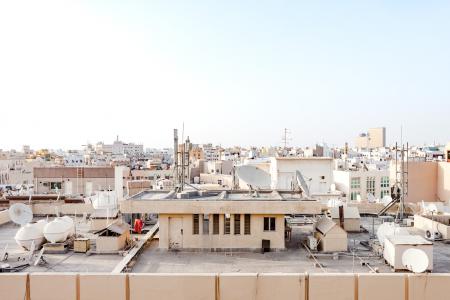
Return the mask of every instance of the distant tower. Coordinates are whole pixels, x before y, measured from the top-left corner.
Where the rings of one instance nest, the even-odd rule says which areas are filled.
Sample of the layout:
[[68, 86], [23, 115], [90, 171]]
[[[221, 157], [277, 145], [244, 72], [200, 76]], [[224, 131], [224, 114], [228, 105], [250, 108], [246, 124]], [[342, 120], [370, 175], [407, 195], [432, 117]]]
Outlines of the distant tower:
[[284, 146], [284, 148], [287, 148], [288, 145], [291, 140], [290, 136], [291, 132], [289, 129], [285, 128], [284, 129], [283, 131], [282, 142]]

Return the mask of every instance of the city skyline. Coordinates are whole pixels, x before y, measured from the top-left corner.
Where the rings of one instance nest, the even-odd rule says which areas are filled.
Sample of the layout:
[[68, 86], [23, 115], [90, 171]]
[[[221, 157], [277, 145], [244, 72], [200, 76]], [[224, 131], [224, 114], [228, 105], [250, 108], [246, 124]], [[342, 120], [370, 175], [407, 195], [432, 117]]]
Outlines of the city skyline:
[[400, 127], [403, 126], [403, 141], [418, 145], [438, 143], [445, 144], [449, 139], [448, 132], [450, 65], [450, 25], [448, 19], [450, 4], [444, 1], [424, 3], [418, 1], [369, 3], [354, 1], [326, 4], [286, 1], [282, 5], [256, 2], [219, 4], [178, 2], [171, 5], [157, 1], [149, 3], [142, 1], [130, 3], [93, 1], [79, 2], [46, 1], [38, 2], [4, 2], [0, 4], [0, 30], [2, 40], [0, 51], [0, 97], [4, 109], [2, 116], [4, 127], [1, 149], [20, 148], [23, 143], [36, 148], [78, 148], [87, 142], [112, 141], [117, 134], [124, 140], [143, 144], [150, 147], [172, 147], [172, 128], [181, 128], [184, 121], [186, 135], [194, 141], [226, 145], [281, 145], [282, 128], [292, 129], [292, 145], [312, 145], [319, 142], [340, 146], [347, 142], [352, 145], [355, 136], [366, 128], [383, 126], [387, 127], [388, 145], [400, 140]]

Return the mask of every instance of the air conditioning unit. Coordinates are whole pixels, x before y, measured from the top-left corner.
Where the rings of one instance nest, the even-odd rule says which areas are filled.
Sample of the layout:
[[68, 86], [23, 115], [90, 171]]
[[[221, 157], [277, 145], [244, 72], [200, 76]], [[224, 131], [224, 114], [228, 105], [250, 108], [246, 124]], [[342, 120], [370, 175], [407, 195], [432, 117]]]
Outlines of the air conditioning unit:
[[442, 235], [439, 231], [435, 230], [427, 230], [425, 233], [425, 237], [427, 240], [434, 241], [438, 241], [442, 240]]

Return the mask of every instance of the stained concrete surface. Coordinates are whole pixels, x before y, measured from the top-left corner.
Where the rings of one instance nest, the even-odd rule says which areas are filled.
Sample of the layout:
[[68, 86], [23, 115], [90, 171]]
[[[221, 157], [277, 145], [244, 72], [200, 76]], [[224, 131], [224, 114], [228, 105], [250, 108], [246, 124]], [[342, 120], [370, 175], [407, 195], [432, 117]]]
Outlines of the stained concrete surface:
[[[381, 273], [392, 273], [390, 266], [385, 264], [384, 259], [377, 256], [359, 242], [368, 241], [372, 234], [376, 232], [382, 220], [377, 219], [373, 224], [371, 218], [362, 218], [362, 225], [366, 230], [359, 233], [349, 233], [349, 249], [355, 250], [340, 255], [338, 260], [329, 255], [315, 254], [319, 263], [323, 266], [323, 271], [310, 257], [309, 253], [301, 244], [312, 227], [293, 228], [292, 239], [287, 245], [287, 251], [272, 252], [263, 254], [252, 252], [219, 252], [169, 251], [159, 249], [157, 240], [152, 241], [141, 254], [131, 272], [173, 273], [184, 272], [278, 272], [295, 273], [299, 272], [318, 273], [326, 272], [335, 273], [367, 273], [372, 271], [369, 267], [362, 264], [360, 258], [372, 268]], [[434, 273], [450, 273], [450, 246], [442, 242], [434, 242]], [[423, 235], [423, 233], [414, 228], [409, 228], [411, 234]]]
[[[138, 258], [131, 271], [139, 273], [146, 272], [154, 273], [195, 272], [278, 272], [295, 273], [299, 272], [322, 273], [322, 269], [314, 264], [314, 260], [310, 258], [308, 252], [300, 243], [306, 236], [308, 227], [294, 229], [292, 239], [286, 251], [272, 252], [263, 254], [252, 252], [236, 252], [232, 251], [215, 253], [211, 252], [171, 251], [158, 250], [158, 240], [151, 241]], [[67, 254], [44, 254], [44, 258], [49, 263], [39, 266], [32, 266], [22, 271], [26, 272], [111, 272], [114, 268], [124, 257], [117, 255], [98, 255], [94, 254], [89, 256], [79, 253], [68, 252]], [[385, 264], [383, 259], [376, 256], [359, 242], [369, 240], [369, 234], [372, 230], [372, 223], [370, 218], [363, 218], [363, 226], [370, 232], [354, 233], [349, 234], [349, 245], [352, 250], [355, 246], [355, 253], [373, 268], [377, 268], [380, 273], [388, 273], [392, 272], [390, 267]], [[323, 267], [324, 271], [334, 273], [340, 272], [345, 273], [357, 272], [362, 273], [370, 272], [369, 268], [361, 264], [360, 260], [350, 252], [335, 260], [330, 255], [324, 256], [317, 254], [317, 259]], [[0, 253], [8, 245], [9, 260], [5, 263], [16, 262], [18, 257], [24, 257], [28, 254], [20, 248], [14, 241], [14, 235], [20, 227], [11, 223], [0, 226]], [[434, 242], [434, 273], [450, 273], [450, 246], [441, 242]], [[423, 233], [413, 228], [409, 228], [411, 233], [423, 235]], [[376, 233], [378, 221], [374, 228]]]

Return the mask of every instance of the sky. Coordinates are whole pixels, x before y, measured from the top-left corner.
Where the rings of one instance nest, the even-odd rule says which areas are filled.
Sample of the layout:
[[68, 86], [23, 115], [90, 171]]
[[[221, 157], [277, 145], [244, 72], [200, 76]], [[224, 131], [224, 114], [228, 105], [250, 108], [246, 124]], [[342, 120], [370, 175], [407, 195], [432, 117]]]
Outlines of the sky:
[[0, 118], [1, 130], [0, 149], [20, 148], [25, 143], [34, 148], [81, 148], [83, 144], [101, 141], [111, 143], [117, 136], [125, 142], [143, 143], [147, 147], [171, 147], [173, 128], [183, 129], [193, 143], [212, 143], [224, 146], [280, 145], [284, 127], [290, 129], [290, 145], [303, 146], [321, 142], [341, 147], [346, 142], [353, 144], [355, 136], [371, 127], [386, 126], [388, 143], [399, 141], [402, 127], [403, 140], [418, 145], [449, 142], [450, 136], [450, 1], [299, 1], [66, 1], [18, 1], [0, 1]]

